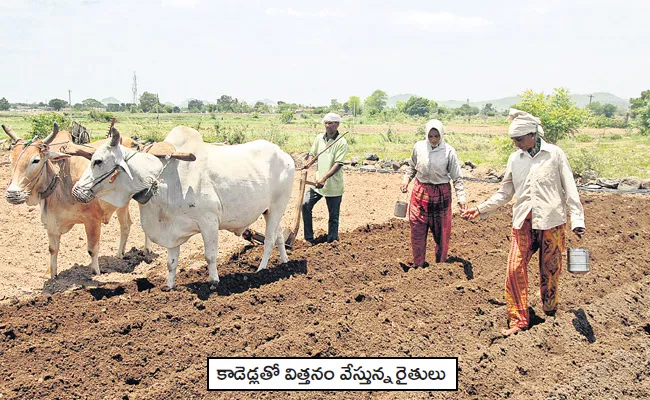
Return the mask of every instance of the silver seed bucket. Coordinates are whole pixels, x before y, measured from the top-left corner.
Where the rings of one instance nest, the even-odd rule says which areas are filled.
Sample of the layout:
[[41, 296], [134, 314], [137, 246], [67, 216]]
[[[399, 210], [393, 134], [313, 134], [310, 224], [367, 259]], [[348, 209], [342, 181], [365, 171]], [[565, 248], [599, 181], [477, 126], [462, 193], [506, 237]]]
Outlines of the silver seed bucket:
[[568, 271], [572, 273], [584, 273], [589, 272], [590, 268], [589, 259], [589, 248], [571, 248], [567, 250]]
[[407, 203], [403, 201], [397, 201], [395, 205], [394, 215], [399, 218], [403, 218], [406, 217]]

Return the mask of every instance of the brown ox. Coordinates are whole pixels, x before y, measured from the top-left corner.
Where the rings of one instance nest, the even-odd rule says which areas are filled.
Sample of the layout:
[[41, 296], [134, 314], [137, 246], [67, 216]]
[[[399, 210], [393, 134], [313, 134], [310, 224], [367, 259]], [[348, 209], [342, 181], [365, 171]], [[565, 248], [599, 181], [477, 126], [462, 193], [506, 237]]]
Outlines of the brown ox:
[[[116, 210], [121, 232], [117, 256], [123, 257], [132, 222], [129, 214], [128, 206], [117, 209], [108, 203], [98, 200], [85, 204], [76, 201], [71, 194], [73, 185], [77, 182], [89, 163], [86, 158], [59, 153], [60, 148], [72, 142], [69, 131], [59, 131], [56, 123], [54, 132], [44, 140], [26, 141], [17, 137], [9, 127], [1, 125], [14, 144], [11, 154], [11, 162], [12, 172], [11, 181], [6, 191], [6, 198], [9, 203], [35, 205], [40, 203], [41, 213], [41, 220], [48, 233], [50, 258], [50, 277], [55, 278], [57, 274], [57, 257], [59, 250], [61, 235], [67, 232], [76, 224], [83, 224], [87, 235], [88, 252], [92, 259], [90, 267], [95, 274], [100, 274], [98, 260], [101, 223], [108, 223], [111, 216]], [[148, 251], [150, 246], [147, 239], [146, 246]]]

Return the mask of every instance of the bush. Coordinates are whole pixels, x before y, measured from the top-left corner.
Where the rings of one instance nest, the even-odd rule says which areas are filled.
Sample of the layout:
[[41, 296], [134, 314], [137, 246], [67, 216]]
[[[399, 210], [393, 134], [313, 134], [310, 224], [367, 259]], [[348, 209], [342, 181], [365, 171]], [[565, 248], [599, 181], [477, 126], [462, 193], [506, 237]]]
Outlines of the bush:
[[600, 128], [626, 128], [626, 123], [625, 119], [621, 118], [616, 118], [614, 117], [610, 118], [603, 116], [595, 116], [591, 115], [585, 122], [585, 125], [589, 127]]
[[280, 120], [283, 124], [290, 124], [294, 117], [294, 115], [293, 111], [288, 110], [281, 113]]
[[630, 101], [631, 104], [630, 109], [630, 115], [634, 120], [636, 127], [640, 129], [642, 135], [647, 135], [650, 131], [650, 90], [644, 90], [639, 98], [631, 98]]
[[512, 153], [517, 149], [514, 144], [514, 143], [510, 137], [495, 136], [491, 138], [490, 143], [493, 148], [496, 148], [497, 153], [499, 156], [499, 160], [502, 164], [506, 164], [511, 153]]
[[586, 111], [577, 107], [571, 99], [570, 93], [566, 88], [555, 89], [554, 94], [545, 96], [543, 93], [536, 93], [530, 90], [521, 95], [521, 99], [515, 108], [525, 111], [541, 119], [541, 123], [545, 131], [544, 140], [552, 143], [556, 143], [561, 139], [569, 135], [573, 135], [586, 119], [587, 115]]
[[30, 139], [36, 137], [43, 139], [53, 132], [53, 128], [55, 121], [58, 125], [60, 130], [70, 130], [70, 120], [60, 113], [56, 113], [45, 113], [36, 115], [32, 117], [32, 128], [30, 133], [26, 139]]
[[584, 143], [592, 142], [594, 139], [591, 135], [585, 134], [580, 134], [575, 137], [575, 138], [577, 142]]
[[248, 130], [248, 126], [240, 124], [229, 126], [222, 126], [218, 123], [214, 124], [215, 132], [214, 136], [204, 136], [204, 140], [207, 142], [227, 142], [232, 145], [245, 143], [247, 139], [246, 130]]
[[583, 174], [585, 170], [589, 169], [600, 173], [602, 169], [603, 163], [602, 159], [594, 152], [586, 149], [579, 149], [577, 152], [573, 153], [568, 157], [573, 171], [579, 174]]
[[110, 122], [113, 117], [114, 119], [114, 115], [111, 113], [93, 109], [89, 113], [89, 117], [93, 120], [99, 122]]
[[380, 133], [381, 142], [386, 143], [396, 143], [396, 144], [400, 142], [399, 138], [397, 134], [393, 133], [391, 128], [388, 128], [386, 132], [387, 133]]
[[272, 120], [269, 128], [265, 130], [261, 137], [263, 139], [273, 143], [281, 147], [285, 146], [288, 143], [290, 135], [286, 132], [283, 131], [277, 121]]

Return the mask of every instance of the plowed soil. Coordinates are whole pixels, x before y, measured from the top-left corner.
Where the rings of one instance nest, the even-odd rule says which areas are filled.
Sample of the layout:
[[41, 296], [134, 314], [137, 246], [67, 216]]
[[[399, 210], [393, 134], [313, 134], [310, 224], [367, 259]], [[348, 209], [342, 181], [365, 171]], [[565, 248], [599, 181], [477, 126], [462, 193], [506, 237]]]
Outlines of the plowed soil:
[[[114, 258], [119, 233], [115, 217], [103, 232], [100, 266], [104, 274], [97, 277], [90, 275], [82, 226], [62, 237], [59, 278], [43, 280], [48, 262], [47, 237], [41, 225], [38, 208], [0, 203], [0, 236], [3, 246], [0, 262], [0, 392], [0, 398], [97, 398], [114, 399], [265, 398], [410, 399], [441, 398], [478, 399], [545, 399], [648, 398], [650, 394], [650, 216], [647, 196], [580, 193], [585, 206], [588, 234], [581, 241], [569, 233], [568, 247], [588, 247], [591, 252], [591, 272], [581, 275], [562, 272], [559, 309], [555, 318], [543, 316], [538, 291], [537, 256], [530, 263], [530, 306], [535, 314], [532, 329], [504, 339], [499, 333], [506, 325], [503, 287], [509, 245], [510, 207], [487, 219], [469, 223], [455, 215], [449, 262], [411, 269], [408, 222], [391, 217], [399, 183], [398, 175], [347, 173], [339, 243], [308, 246], [300, 240], [289, 254], [290, 262], [282, 265], [275, 251], [268, 270], [255, 273], [263, 249], [225, 232], [220, 235], [219, 285], [209, 286], [199, 237], [182, 246], [176, 289], [166, 291], [166, 250], [156, 246], [153, 257], [142, 254], [143, 235], [137, 223], [137, 206], [132, 206], [133, 227], [129, 245], [134, 247], [123, 261]], [[458, 392], [206, 392], [206, 365], [208, 356], [275, 357], [458, 357], [459, 373]], [[472, 201], [482, 201], [499, 186], [469, 181], [467, 190]], [[315, 207], [315, 228], [326, 229], [326, 208], [323, 201]], [[9, 181], [9, 165], [0, 165], [0, 182]], [[283, 224], [288, 227], [294, 213], [295, 195]], [[433, 242], [429, 244], [428, 261], [433, 257]]]

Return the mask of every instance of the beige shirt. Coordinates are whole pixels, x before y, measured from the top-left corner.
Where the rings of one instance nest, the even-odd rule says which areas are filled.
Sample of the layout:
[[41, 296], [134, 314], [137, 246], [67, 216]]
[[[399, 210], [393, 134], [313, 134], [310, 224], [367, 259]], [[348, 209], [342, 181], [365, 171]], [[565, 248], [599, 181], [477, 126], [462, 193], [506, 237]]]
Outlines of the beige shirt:
[[[332, 142], [339, 138], [340, 133], [337, 132], [337, 136], [329, 140], [325, 134], [318, 134], [315, 139], [310, 150], [309, 155], [313, 157], [320, 154], [317, 163], [316, 179], [319, 180], [328, 173], [335, 163], [343, 164], [348, 152], [348, 145], [346, 139], [342, 137], [326, 151], [325, 150]], [[316, 192], [325, 197], [334, 197], [343, 195], [344, 191], [344, 175], [342, 167], [333, 175], [325, 181], [325, 185], [319, 189], [313, 188]]]
[[513, 228], [520, 229], [529, 212], [532, 212], [532, 229], [547, 230], [567, 222], [565, 204], [571, 217], [571, 229], [584, 228], [584, 212], [573, 177], [569, 162], [564, 152], [558, 147], [542, 140], [540, 151], [532, 158], [528, 152], [519, 150], [512, 154], [509, 158], [500, 190], [489, 199], [478, 206], [480, 214], [489, 214], [510, 201], [516, 194], [516, 201], [513, 207]]
[[457, 154], [454, 148], [443, 141], [436, 147], [432, 147], [428, 140], [417, 141], [414, 146], [412, 154], [402, 179], [402, 183], [407, 184], [415, 177], [420, 183], [441, 184], [447, 183], [453, 180], [457, 201], [462, 204], [466, 204], [466, 198], [463, 179]]

